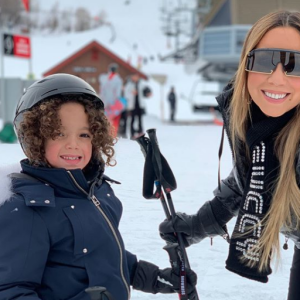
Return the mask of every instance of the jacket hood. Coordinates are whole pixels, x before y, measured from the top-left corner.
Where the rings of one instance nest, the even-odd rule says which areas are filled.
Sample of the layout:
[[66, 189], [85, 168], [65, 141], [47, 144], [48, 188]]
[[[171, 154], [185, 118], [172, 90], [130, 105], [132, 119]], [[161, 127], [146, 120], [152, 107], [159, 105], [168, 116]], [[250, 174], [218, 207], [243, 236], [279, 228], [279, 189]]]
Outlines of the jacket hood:
[[232, 83], [229, 83], [223, 90], [221, 94], [216, 97], [216, 99], [220, 108], [221, 111], [223, 112], [229, 105], [229, 101], [232, 97], [234, 89]]
[[21, 169], [19, 162], [18, 164], [7, 165], [5, 166], [0, 167], [0, 192], [1, 190], [0, 197], [0, 206], [6, 202], [13, 194], [12, 189], [12, 182], [10, 176], [9, 178], [9, 174], [14, 173], [19, 173]]
[[[24, 179], [13, 180], [9, 175], [12, 173], [18, 173], [22, 172], [38, 179], [36, 183], [30, 183], [31, 188], [27, 193], [36, 198], [38, 198], [39, 193], [35, 193], [36, 185], [41, 186], [45, 186], [43, 182], [55, 188], [55, 191], [62, 196], [71, 193], [79, 196], [78, 191], [78, 187], [76, 187], [71, 179], [71, 175], [84, 190], [88, 192], [91, 183], [95, 181], [101, 181], [104, 174], [104, 168], [103, 164], [91, 163], [85, 172], [79, 169], [68, 171], [64, 169], [52, 168], [41, 166], [36, 167], [31, 165], [26, 158], [19, 163], [0, 167], [0, 206], [10, 199], [14, 194], [13, 190], [19, 192], [20, 190], [24, 190]], [[28, 185], [28, 180], [26, 180], [26, 185]]]

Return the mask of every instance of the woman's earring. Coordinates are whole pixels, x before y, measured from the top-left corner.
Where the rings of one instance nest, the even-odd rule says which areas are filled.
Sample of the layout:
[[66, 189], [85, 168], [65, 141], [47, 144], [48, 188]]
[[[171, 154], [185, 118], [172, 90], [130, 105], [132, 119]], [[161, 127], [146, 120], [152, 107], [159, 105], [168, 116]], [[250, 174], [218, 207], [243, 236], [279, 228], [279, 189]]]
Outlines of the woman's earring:
[[252, 101], [252, 98], [248, 98], [247, 100], [247, 104], [250, 105], [251, 105]]

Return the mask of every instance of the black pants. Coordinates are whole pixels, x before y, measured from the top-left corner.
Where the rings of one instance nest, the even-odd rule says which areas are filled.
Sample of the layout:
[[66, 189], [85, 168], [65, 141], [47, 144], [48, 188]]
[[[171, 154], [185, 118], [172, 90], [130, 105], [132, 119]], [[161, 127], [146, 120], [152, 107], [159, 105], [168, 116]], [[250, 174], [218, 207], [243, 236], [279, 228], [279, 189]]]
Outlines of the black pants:
[[174, 121], [175, 119], [174, 120], [176, 108], [175, 106], [175, 102], [174, 104], [171, 104], [170, 107], [170, 121]]
[[290, 273], [289, 290], [288, 295], [288, 299], [286, 300], [299, 300], [300, 298], [300, 249], [299, 249], [296, 247], [295, 246], [293, 260], [291, 269]]
[[126, 110], [122, 112], [121, 115], [119, 126], [118, 133], [119, 136], [126, 137], [127, 129], [127, 112]]
[[[132, 111], [131, 112], [131, 137], [133, 137], [136, 133], [141, 134], [139, 133], [143, 133], [142, 118], [142, 111], [140, 110], [134, 110]], [[136, 118], [138, 121], [138, 129], [135, 129], [134, 125]]]

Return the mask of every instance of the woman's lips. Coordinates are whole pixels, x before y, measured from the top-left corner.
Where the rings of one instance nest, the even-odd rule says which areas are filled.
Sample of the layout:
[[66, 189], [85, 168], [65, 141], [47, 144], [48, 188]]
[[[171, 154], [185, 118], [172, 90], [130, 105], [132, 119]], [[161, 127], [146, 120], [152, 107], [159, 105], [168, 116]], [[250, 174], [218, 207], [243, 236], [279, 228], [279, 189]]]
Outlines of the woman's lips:
[[279, 92], [269, 91], [265, 91], [263, 90], [262, 92], [264, 96], [264, 97], [267, 101], [271, 103], [278, 104], [282, 103], [287, 99], [290, 94], [290, 93]]

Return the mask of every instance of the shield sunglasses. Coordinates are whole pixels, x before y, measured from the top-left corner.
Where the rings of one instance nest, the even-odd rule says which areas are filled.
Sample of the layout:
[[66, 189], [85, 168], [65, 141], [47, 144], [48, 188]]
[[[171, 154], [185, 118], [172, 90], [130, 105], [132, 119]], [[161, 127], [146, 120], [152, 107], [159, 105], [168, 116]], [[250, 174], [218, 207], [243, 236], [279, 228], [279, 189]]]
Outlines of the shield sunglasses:
[[288, 76], [300, 77], [300, 52], [292, 50], [283, 49], [265, 48], [261, 48], [259, 49], [255, 49], [249, 52], [247, 59], [245, 71], [252, 72], [267, 74], [272, 74], [275, 69], [279, 63], [281, 63], [284, 71], [285, 75]]

